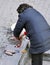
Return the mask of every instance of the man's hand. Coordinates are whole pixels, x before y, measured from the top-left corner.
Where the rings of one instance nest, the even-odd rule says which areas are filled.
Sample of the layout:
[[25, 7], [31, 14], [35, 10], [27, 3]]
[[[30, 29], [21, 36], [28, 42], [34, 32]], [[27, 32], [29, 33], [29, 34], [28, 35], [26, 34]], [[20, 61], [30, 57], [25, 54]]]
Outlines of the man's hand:
[[17, 45], [14, 47], [20, 47], [22, 42], [21, 38], [19, 39], [18, 37], [14, 37], [14, 36], [10, 38], [12, 40], [17, 42]]
[[14, 36], [9, 39], [12, 40], [16, 41], [16, 38]]

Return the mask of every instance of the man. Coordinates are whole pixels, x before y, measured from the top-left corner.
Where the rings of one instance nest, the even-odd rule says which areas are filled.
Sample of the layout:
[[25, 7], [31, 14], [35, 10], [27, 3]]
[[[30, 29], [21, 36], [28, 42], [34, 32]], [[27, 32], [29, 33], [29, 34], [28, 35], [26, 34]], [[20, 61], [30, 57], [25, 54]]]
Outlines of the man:
[[29, 53], [30, 51], [32, 58], [31, 56], [32, 60], [32, 65], [42, 65], [42, 61], [43, 55], [44, 52], [50, 49], [50, 28], [45, 19], [40, 13], [31, 6], [27, 4], [21, 4], [21, 6], [20, 4], [17, 10], [17, 11], [19, 14], [19, 18], [16, 25], [14, 30], [14, 34], [15, 38], [19, 40], [19, 36], [23, 28], [25, 28], [27, 33], [28, 38], [29, 36], [30, 42], [30, 46]]

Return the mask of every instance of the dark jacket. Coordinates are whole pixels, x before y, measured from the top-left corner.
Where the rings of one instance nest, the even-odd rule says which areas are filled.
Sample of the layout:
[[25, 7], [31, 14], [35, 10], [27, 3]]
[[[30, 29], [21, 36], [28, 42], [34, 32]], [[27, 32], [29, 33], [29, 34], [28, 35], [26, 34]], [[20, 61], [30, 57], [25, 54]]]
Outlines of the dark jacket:
[[26, 8], [28, 9], [24, 10], [24, 13], [23, 11], [20, 15], [19, 13], [19, 18], [17, 22], [16, 26], [14, 30], [14, 35], [15, 37], [19, 37], [19, 35], [21, 32], [23, 28], [25, 28], [27, 32], [27, 36], [29, 37], [31, 45], [30, 46], [30, 53], [31, 53], [35, 54], [44, 52], [50, 49], [50, 30], [49, 26], [46, 21], [45, 19], [39, 12], [32, 8]]

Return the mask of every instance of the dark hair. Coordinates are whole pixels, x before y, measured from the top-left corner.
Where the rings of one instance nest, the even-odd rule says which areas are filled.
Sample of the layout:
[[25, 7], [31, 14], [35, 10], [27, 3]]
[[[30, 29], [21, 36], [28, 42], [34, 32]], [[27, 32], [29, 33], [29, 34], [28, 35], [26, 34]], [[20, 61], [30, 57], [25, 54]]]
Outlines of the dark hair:
[[18, 6], [20, 7], [17, 8], [17, 12], [20, 13], [21, 13], [26, 9], [30, 7], [32, 8], [33, 7], [27, 4], [24, 3]]

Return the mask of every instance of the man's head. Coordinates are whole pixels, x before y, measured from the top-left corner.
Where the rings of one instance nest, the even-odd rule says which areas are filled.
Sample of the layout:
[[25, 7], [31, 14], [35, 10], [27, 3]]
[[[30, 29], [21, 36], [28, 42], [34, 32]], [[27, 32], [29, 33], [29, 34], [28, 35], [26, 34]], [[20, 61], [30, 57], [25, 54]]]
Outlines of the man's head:
[[33, 7], [29, 5], [24, 3], [24, 4], [19, 5], [18, 9], [17, 7], [17, 12], [20, 13], [21, 13], [26, 9], [30, 7], [32, 8]]

